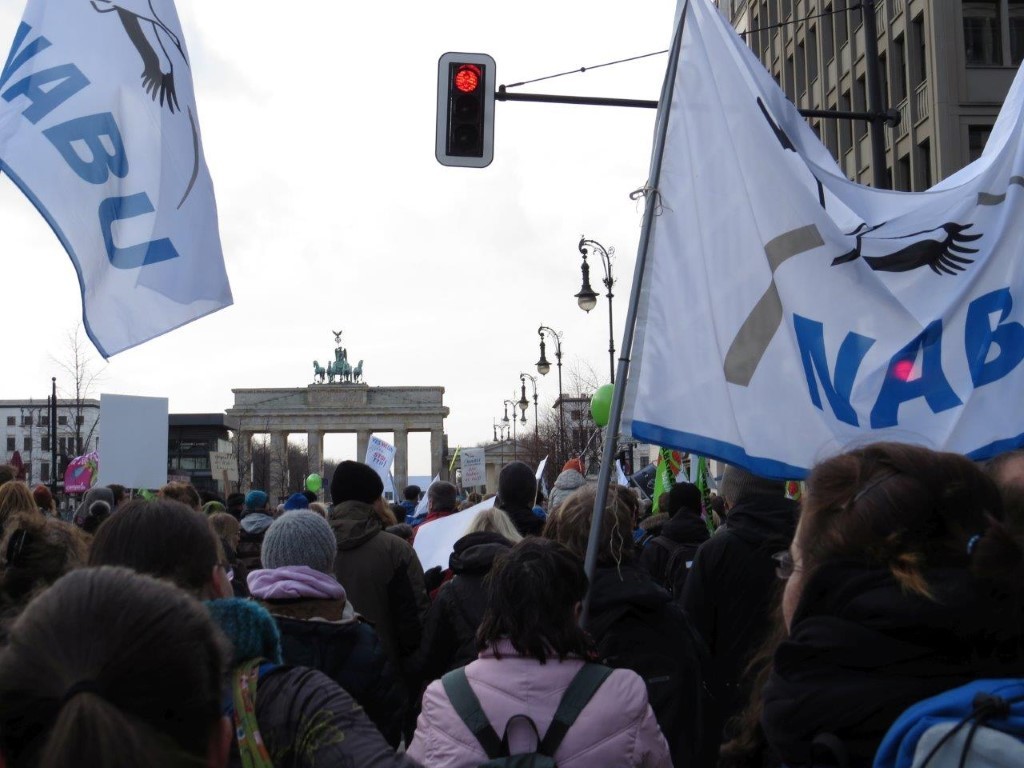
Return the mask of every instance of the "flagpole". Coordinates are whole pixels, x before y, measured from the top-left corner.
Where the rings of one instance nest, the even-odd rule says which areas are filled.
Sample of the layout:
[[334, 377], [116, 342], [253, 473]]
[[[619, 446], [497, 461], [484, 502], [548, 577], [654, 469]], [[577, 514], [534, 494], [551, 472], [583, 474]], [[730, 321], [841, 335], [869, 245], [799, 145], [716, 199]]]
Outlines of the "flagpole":
[[[619, 384], [614, 389], [602, 459], [584, 566], [588, 581], [592, 586], [602, 523], [608, 496], [609, 483], [613, 466], [617, 434], [620, 426], [631, 353], [639, 306], [639, 302], [655, 214], [658, 207], [657, 196], [673, 94], [686, 17], [689, 7], [689, 0], [682, 11], [670, 54], [666, 76], [659, 101], [658, 121], [641, 233], [617, 370], [616, 380]], [[583, 602], [581, 622], [585, 627], [588, 623], [591, 592], [589, 588]]]

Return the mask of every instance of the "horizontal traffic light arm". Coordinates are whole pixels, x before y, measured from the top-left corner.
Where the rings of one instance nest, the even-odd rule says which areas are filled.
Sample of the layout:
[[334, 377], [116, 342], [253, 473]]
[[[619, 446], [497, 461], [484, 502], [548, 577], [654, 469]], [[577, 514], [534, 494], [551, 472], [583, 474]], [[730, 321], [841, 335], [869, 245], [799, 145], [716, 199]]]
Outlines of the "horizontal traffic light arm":
[[[500, 85], [495, 96], [496, 101], [507, 101], [553, 103], [576, 105], [606, 106], [656, 109], [659, 101], [653, 100], [627, 99], [604, 97], [588, 97], [545, 94], [511, 93], [506, 90], [506, 86]], [[799, 113], [805, 117], [874, 121], [878, 116], [872, 112], [800, 109]], [[881, 115], [892, 127], [898, 126], [900, 119], [898, 110], [891, 109]]]

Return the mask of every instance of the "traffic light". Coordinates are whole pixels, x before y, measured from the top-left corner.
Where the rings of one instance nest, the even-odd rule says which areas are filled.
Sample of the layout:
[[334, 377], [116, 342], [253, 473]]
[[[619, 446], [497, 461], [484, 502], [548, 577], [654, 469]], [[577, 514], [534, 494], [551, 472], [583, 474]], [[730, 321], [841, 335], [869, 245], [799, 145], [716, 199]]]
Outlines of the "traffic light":
[[463, 167], [485, 167], [491, 163], [493, 156], [494, 111], [496, 66], [493, 58], [485, 54], [445, 53], [439, 58], [438, 73], [438, 95], [435, 156], [441, 165]]

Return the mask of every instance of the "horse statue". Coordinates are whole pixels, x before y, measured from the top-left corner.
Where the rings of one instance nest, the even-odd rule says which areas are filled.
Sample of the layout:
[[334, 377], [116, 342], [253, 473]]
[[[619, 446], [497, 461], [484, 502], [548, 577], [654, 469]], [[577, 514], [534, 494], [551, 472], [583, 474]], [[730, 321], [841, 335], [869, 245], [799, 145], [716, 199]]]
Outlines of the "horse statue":
[[353, 369], [347, 360], [342, 360], [338, 366], [341, 378], [343, 382], [352, 382], [352, 377]]
[[336, 377], [341, 375], [341, 371], [339, 366], [336, 366], [335, 362], [329, 361], [326, 371], [326, 374], [328, 378], [328, 382], [333, 384]]
[[313, 362], [314, 372], [314, 378], [315, 382], [322, 384], [326, 375], [326, 371], [323, 366], [319, 365], [318, 361], [314, 360]]
[[352, 373], [352, 381], [357, 382], [361, 379], [362, 375], [363, 365], [363, 360], [360, 360], [357, 365], [353, 368]]

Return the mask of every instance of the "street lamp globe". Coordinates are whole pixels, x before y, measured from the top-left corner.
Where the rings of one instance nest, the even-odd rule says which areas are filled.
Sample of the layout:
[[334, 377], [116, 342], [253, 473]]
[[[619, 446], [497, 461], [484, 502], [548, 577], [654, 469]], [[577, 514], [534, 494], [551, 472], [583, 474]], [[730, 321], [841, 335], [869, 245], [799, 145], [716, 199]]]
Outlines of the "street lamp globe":
[[597, 294], [590, 287], [585, 285], [583, 289], [576, 295], [579, 307], [588, 313], [596, 307], [598, 298]]
[[544, 340], [542, 336], [540, 343], [540, 357], [536, 365], [538, 372], [542, 375], [546, 375], [550, 370], [551, 366], [546, 357]]

